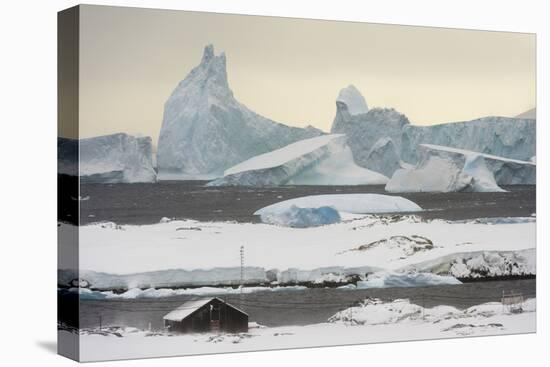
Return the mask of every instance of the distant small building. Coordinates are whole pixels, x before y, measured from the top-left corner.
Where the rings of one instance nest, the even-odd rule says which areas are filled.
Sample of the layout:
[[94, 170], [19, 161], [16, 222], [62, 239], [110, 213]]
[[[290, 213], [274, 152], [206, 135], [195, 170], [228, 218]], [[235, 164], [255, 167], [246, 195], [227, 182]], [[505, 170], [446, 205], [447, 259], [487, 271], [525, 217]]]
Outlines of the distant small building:
[[248, 331], [248, 314], [241, 310], [227, 303], [220, 298], [214, 297], [188, 301], [164, 316], [164, 324], [170, 331], [184, 333], [217, 331], [234, 332], [244, 332]]

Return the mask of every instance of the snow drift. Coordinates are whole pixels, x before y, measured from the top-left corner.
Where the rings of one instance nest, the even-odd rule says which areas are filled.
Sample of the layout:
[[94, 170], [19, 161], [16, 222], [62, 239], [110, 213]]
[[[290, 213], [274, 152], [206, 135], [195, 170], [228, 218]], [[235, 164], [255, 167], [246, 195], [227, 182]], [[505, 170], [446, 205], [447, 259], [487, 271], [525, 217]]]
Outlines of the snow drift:
[[252, 158], [238, 164], [226, 170], [223, 177], [207, 184], [211, 186], [225, 186], [232, 185], [255, 186], [273, 186], [289, 184], [299, 185], [303, 184], [322, 185], [381, 184], [386, 182], [387, 178], [379, 174], [360, 167], [354, 164], [352, 155], [346, 144], [346, 137], [341, 134], [331, 134], [298, 141], [282, 148]]
[[158, 143], [157, 164], [159, 172], [159, 179], [209, 179], [221, 176], [224, 170], [251, 157], [279, 148], [299, 140], [321, 135], [321, 131], [311, 127], [303, 129], [284, 125], [258, 115], [236, 100], [228, 84], [225, 54], [215, 55], [213, 45], [205, 46], [201, 62], [178, 84], [165, 104], [163, 120]]
[[381, 272], [368, 275], [366, 280], [357, 282], [357, 288], [361, 289], [376, 288], [403, 287], [416, 287], [440, 285], [452, 285], [461, 284], [461, 282], [452, 276], [444, 275], [440, 275], [429, 273], [397, 273]]
[[[456, 323], [450, 326], [449, 330], [454, 328], [467, 327], [473, 328], [482, 326], [489, 327], [493, 325], [498, 328], [497, 324], [479, 325], [480, 321], [499, 315], [510, 313], [502, 303], [498, 302], [485, 303], [467, 308], [462, 310], [455, 307], [445, 305], [441, 305], [430, 308], [426, 308], [412, 302], [408, 299], [396, 299], [390, 302], [385, 302], [377, 298], [369, 298], [360, 304], [343, 310], [330, 317], [328, 321], [332, 323], [350, 323], [358, 325], [385, 325], [401, 323], [407, 323], [407, 327], [411, 327], [410, 322], [420, 322], [434, 324], [439, 324], [449, 321]], [[531, 298], [523, 302], [523, 311], [528, 313], [536, 311], [536, 299]], [[447, 330], [439, 330], [440, 333]]]
[[459, 278], [476, 278], [501, 276], [536, 275], [536, 249], [532, 248], [518, 251], [481, 251], [458, 253], [448, 255], [438, 258], [404, 267], [399, 271], [408, 272], [427, 272], [440, 275], [450, 275]]

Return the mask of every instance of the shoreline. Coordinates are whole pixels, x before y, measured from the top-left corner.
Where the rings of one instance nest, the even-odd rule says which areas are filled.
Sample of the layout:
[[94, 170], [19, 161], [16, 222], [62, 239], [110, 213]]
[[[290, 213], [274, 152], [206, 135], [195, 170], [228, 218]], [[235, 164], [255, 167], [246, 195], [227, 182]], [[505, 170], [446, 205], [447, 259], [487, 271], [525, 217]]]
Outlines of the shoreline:
[[[322, 288], [337, 289], [359, 289], [363, 290], [372, 289], [403, 288], [412, 288], [435, 287], [439, 285], [425, 285], [414, 287], [395, 287], [363, 288], [343, 288], [351, 285], [356, 286], [356, 281], [351, 281], [347, 282], [301, 282], [283, 283], [275, 284], [259, 282], [253, 283], [246, 283], [243, 287], [243, 289], [260, 287], [268, 289], [285, 288], [289, 287], [288, 291], [293, 291], [292, 287], [303, 287], [306, 289], [318, 289]], [[232, 283], [217, 283], [215, 284], [185, 284], [170, 286], [164, 286], [160, 285], [147, 287], [141, 286], [130, 288], [111, 288], [79, 287], [82, 289], [88, 289], [93, 292], [111, 292], [118, 295], [122, 294], [132, 289], [139, 289], [143, 291], [150, 289], [154, 289], [159, 290], [163, 289], [174, 290], [189, 289], [212, 288], [217, 288], [221, 290], [225, 290], [230, 289], [237, 290], [241, 287]], [[455, 277], [462, 283], [472, 283], [521, 280], [536, 280], [536, 274], [521, 274], [519, 275], [487, 276], [483, 277]], [[58, 290], [67, 290], [77, 288], [66, 285], [57, 284]]]

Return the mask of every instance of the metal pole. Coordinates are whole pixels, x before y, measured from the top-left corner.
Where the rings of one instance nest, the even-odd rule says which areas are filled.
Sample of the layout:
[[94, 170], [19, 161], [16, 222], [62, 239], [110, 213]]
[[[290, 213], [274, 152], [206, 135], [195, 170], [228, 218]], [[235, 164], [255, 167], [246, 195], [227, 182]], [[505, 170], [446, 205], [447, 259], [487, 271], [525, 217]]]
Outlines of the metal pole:
[[244, 277], [244, 246], [241, 245], [240, 250], [240, 294], [239, 299], [240, 307], [243, 308], [243, 297]]
[[244, 246], [241, 246], [240, 249], [240, 292], [242, 295], [242, 288], [244, 284]]

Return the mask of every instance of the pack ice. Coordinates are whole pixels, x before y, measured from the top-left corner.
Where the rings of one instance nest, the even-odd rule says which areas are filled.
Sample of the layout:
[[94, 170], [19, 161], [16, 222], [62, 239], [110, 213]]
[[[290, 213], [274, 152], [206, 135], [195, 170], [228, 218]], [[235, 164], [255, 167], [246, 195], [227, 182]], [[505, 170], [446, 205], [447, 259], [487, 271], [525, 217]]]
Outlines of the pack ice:
[[230, 185], [253, 186], [304, 185], [347, 185], [370, 184], [383, 184], [387, 182], [387, 177], [354, 164], [352, 153], [346, 143], [346, 137], [342, 134], [331, 134], [302, 140], [265, 154], [259, 155], [238, 164], [226, 170], [223, 177], [209, 183], [210, 186], [226, 186]]
[[226, 169], [251, 157], [274, 150], [299, 140], [323, 134], [313, 127], [303, 128], [289, 127], [261, 116], [250, 110], [236, 100], [228, 84], [225, 54], [215, 55], [213, 46], [209, 45], [205, 47], [201, 62], [176, 87], [165, 104], [163, 120], [158, 143], [157, 164], [159, 172], [159, 179], [209, 179], [221, 176]]
[[533, 163], [510, 159], [459, 149], [427, 144], [421, 144], [418, 149], [423, 152], [422, 158], [416, 167], [397, 170], [385, 187], [387, 192], [454, 192], [459, 191], [482, 192], [494, 192], [505, 191], [497, 185], [518, 184], [535, 184], [536, 167]]
[[[72, 139], [58, 139], [59, 173], [76, 174], [75, 170], [64, 171], [63, 167], [77, 167], [81, 182], [108, 183], [123, 183], [156, 182], [156, 173], [153, 167], [152, 154], [152, 145], [150, 137], [136, 137], [122, 133], [76, 140]], [[70, 161], [78, 158], [78, 166]], [[75, 153], [75, 149], [79, 150], [79, 155]]]

